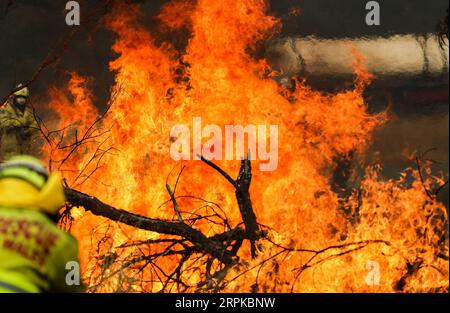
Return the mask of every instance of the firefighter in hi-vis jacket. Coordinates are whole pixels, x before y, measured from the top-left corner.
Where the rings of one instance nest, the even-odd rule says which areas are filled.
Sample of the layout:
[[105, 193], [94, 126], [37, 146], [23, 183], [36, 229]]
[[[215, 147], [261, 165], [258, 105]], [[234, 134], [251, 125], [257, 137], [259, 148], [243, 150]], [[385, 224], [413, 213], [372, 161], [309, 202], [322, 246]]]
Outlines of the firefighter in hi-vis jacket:
[[[23, 154], [30, 154], [38, 156], [40, 134], [38, 125], [35, 119], [33, 111], [29, 104], [29, 97], [30, 95], [28, 87], [23, 87], [14, 93], [8, 101], [2, 106], [0, 104], [0, 161], [9, 159], [12, 155]], [[20, 88], [21, 84], [17, 87]]]
[[69, 272], [66, 268], [67, 263], [79, 262], [77, 242], [72, 235], [58, 228], [54, 218], [64, 203], [65, 197], [61, 178], [58, 172], [49, 174], [40, 161], [31, 156], [22, 155], [11, 158], [0, 165], [0, 293], [5, 292], [11, 293], [18, 292], [83, 292], [83, 286], [67, 282], [66, 278]]

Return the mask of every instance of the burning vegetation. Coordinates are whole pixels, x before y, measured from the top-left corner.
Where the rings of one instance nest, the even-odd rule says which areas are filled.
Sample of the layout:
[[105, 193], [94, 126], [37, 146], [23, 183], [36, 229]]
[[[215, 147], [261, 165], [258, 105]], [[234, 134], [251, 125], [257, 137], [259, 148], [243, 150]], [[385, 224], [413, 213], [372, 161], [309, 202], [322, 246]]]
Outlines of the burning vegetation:
[[[295, 81], [296, 89], [280, 87], [272, 78], [277, 75], [260, 53], [265, 41], [279, 33], [281, 22], [268, 14], [266, 1], [260, 0], [233, 1], [173, 1], [163, 6], [158, 17], [159, 25], [150, 31], [142, 23], [143, 18], [137, 4], [115, 4], [102, 23], [117, 36], [111, 50], [118, 56], [109, 64], [116, 78], [106, 109], [99, 113], [88, 80], [73, 71], [65, 88], [51, 88], [49, 108], [58, 116], [57, 123], [39, 121], [46, 141], [44, 149], [49, 166], [61, 172], [65, 178], [68, 201], [60, 223], [70, 229], [79, 241], [84, 281], [91, 292], [439, 292], [448, 291], [448, 210], [436, 197], [446, 183], [446, 173], [432, 173], [426, 154], [411, 153], [411, 167], [404, 170], [397, 180], [381, 177], [382, 164], [370, 164], [360, 174], [357, 168], [363, 166], [365, 153], [375, 131], [389, 119], [389, 112], [370, 113], [363, 97], [364, 89], [374, 77], [364, 69], [364, 56], [353, 50], [355, 77], [353, 88], [332, 94], [315, 91], [303, 81]], [[258, 171], [260, 160], [202, 160], [175, 161], [170, 158], [171, 129], [174, 124], [189, 124], [196, 116], [206, 124], [227, 125], [278, 125], [278, 168], [274, 171]]]

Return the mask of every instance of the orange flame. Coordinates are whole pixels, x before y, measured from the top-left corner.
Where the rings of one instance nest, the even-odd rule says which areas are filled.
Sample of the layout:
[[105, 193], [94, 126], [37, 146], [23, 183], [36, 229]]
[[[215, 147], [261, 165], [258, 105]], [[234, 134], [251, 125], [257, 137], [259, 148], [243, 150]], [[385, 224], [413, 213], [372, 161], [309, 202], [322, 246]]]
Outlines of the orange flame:
[[[108, 28], [118, 35], [112, 49], [120, 56], [110, 63], [110, 69], [116, 73], [111, 107], [100, 126], [108, 130], [107, 141], [114, 153], [105, 148], [100, 162], [92, 162], [95, 145], [89, 145], [72, 156], [69, 167], [79, 171], [64, 171], [66, 178], [84, 191], [120, 208], [155, 218], [174, 218], [165, 187], [166, 177], [178, 163], [170, 158], [170, 129], [177, 124], [191, 125], [193, 117], [200, 116], [204, 124], [229, 125], [279, 125], [279, 162], [277, 170], [272, 172], [254, 171], [251, 189], [254, 210], [260, 223], [270, 227], [273, 240], [291, 248], [324, 249], [325, 247], [369, 240], [386, 241], [362, 247], [356, 245], [352, 254], [334, 257], [335, 249], [327, 250], [316, 265], [298, 275], [299, 269], [311, 259], [312, 253], [289, 253], [282, 259], [273, 259], [265, 266], [257, 267], [264, 259], [278, 251], [278, 247], [266, 247], [256, 260], [251, 260], [248, 245], [239, 254], [247, 262], [245, 275], [242, 268], [234, 268], [229, 275], [237, 278], [226, 284], [225, 291], [254, 291], [256, 281], [260, 291], [333, 292], [364, 291], [369, 292], [420, 291], [439, 286], [448, 287], [448, 261], [436, 257], [442, 238], [430, 229], [445, 229], [447, 219], [444, 205], [428, 198], [423, 188], [443, 179], [431, 176], [422, 183], [417, 170], [408, 169], [398, 180], [383, 180], [379, 175], [379, 168], [369, 168], [359, 185], [360, 192], [343, 198], [333, 189], [332, 178], [340, 160], [355, 152], [363, 154], [371, 140], [372, 133], [386, 121], [387, 113], [369, 114], [363, 96], [364, 89], [372, 77], [363, 67], [363, 57], [355, 53], [355, 89], [332, 94], [319, 93], [300, 81], [293, 94], [281, 89], [270, 77], [271, 71], [265, 59], [254, 59], [260, 43], [278, 32], [281, 22], [267, 14], [267, 2], [260, 0], [234, 1], [188, 1], [174, 1], [163, 7], [159, 19], [166, 28], [174, 31], [186, 25], [191, 33], [186, 49], [180, 53], [168, 42], [160, 44], [149, 31], [137, 21], [141, 16], [137, 6], [119, 5], [105, 21]], [[133, 252], [136, 248], [119, 249], [127, 241], [163, 238], [157, 234], [142, 231], [98, 218], [77, 209], [72, 212], [76, 219], [74, 232], [80, 241], [80, 249], [86, 281], [98, 291], [118, 290], [118, 279], [99, 285], [89, 279], [99, 272], [98, 260], [108, 258], [107, 267], [118, 269], [112, 265], [121, 254]], [[232, 225], [239, 223], [240, 217], [233, 191], [225, 180], [199, 161], [185, 161], [187, 167], [178, 186], [178, 194], [195, 196], [219, 204], [226, 213]], [[93, 97], [82, 78], [73, 73], [68, 88], [74, 98], [72, 102], [60, 91], [51, 88], [51, 105], [59, 115], [60, 127], [75, 123], [79, 133], [94, 122], [97, 113], [92, 103]], [[148, 268], [130, 283], [134, 291], [158, 291], [162, 286], [142, 281], [151, 280], [152, 270]], [[375, 261], [379, 266], [379, 284], [368, 285], [366, 264]], [[179, 199], [183, 212], [197, 212], [199, 204], [195, 200]], [[217, 161], [228, 173], [237, 173], [239, 161]], [[357, 222], [350, 222], [341, 209], [343, 203], [359, 215]], [[419, 261], [421, 267], [414, 276], [402, 278], [408, 265]], [[222, 230], [213, 225], [198, 225], [208, 237]], [[166, 259], [164, 267], [177, 266], [177, 260]], [[189, 281], [194, 285], [201, 279], [194, 271]], [[108, 242], [107, 247], [100, 248], [100, 242]], [[146, 246], [143, 251], [150, 251], [156, 247]]]

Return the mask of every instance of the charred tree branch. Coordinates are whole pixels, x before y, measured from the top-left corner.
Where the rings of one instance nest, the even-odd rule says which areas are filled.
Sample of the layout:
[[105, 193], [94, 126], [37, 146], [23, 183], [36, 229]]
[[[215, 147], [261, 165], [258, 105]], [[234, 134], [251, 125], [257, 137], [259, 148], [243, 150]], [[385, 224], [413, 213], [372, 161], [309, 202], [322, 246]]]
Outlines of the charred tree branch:
[[65, 191], [68, 202], [74, 206], [80, 206], [95, 215], [104, 217], [114, 221], [120, 222], [140, 229], [159, 233], [163, 234], [179, 236], [187, 239], [195, 246], [195, 250], [207, 253], [216, 258], [225, 264], [231, 264], [233, 261], [233, 256], [222, 244], [207, 237], [199, 231], [184, 223], [176, 222], [150, 218], [139, 215], [115, 208], [103, 202], [96, 198], [70, 188], [66, 188]]
[[250, 240], [251, 246], [251, 254], [253, 259], [257, 255], [256, 242], [261, 236], [261, 234], [256, 216], [253, 210], [249, 190], [252, 176], [251, 167], [251, 163], [248, 156], [242, 160], [238, 178], [234, 180], [223, 170], [217, 165], [201, 156], [200, 155], [202, 161], [217, 171], [234, 186], [236, 198], [245, 227], [246, 235], [245, 237]]

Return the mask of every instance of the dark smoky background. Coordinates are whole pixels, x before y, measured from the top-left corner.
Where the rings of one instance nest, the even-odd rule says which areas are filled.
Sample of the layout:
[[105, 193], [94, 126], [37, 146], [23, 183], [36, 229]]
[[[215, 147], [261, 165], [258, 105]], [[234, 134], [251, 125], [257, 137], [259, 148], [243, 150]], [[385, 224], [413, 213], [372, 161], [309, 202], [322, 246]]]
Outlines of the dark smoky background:
[[[384, 167], [384, 175], [389, 178], [398, 177], [399, 171], [415, 164], [404, 157], [404, 149], [423, 151], [434, 149], [426, 155], [436, 161], [435, 170], [448, 174], [448, 136], [449, 132], [448, 79], [448, 62], [446, 68], [438, 75], [425, 72], [412, 75], [396, 75], [388, 77], [378, 77], [366, 91], [366, 99], [372, 112], [378, 111], [389, 106], [391, 119], [383, 128], [377, 131], [366, 162], [381, 161]], [[271, 13], [283, 20], [283, 28], [279, 37], [302, 37], [313, 36], [324, 39], [361, 38], [386, 37], [411, 34], [415, 36], [435, 33], [438, 22], [445, 17], [448, 6], [448, 0], [379, 0], [381, 8], [381, 26], [367, 26], [365, 22], [365, 0], [271, 0]], [[5, 97], [15, 85], [31, 78], [52, 48], [61, 46], [61, 41], [72, 29], [65, 24], [66, 0], [0, 0], [0, 98]], [[34, 100], [45, 101], [47, 88], [51, 85], [59, 85], [67, 80], [67, 71], [75, 70], [85, 76], [93, 77], [92, 86], [98, 107], [103, 108], [108, 99], [109, 91], [113, 83], [113, 74], [108, 69], [108, 63], [116, 57], [110, 50], [115, 37], [98, 23], [110, 7], [108, 1], [94, 0], [80, 0], [82, 18], [81, 23], [59, 62], [43, 71], [31, 87]], [[298, 74], [316, 89], [326, 91], [334, 91], [351, 87], [352, 77], [336, 75]], [[129, 1], [143, 4], [143, 21], [149, 28], [156, 25], [155, 17], [165, 1]], [[280, 55], [266, 55], [273, 64], [281, 62]], [[440, 194], [448, 205], [448, 188]], [[299, 14], [291, 14], [296, 9]]]

